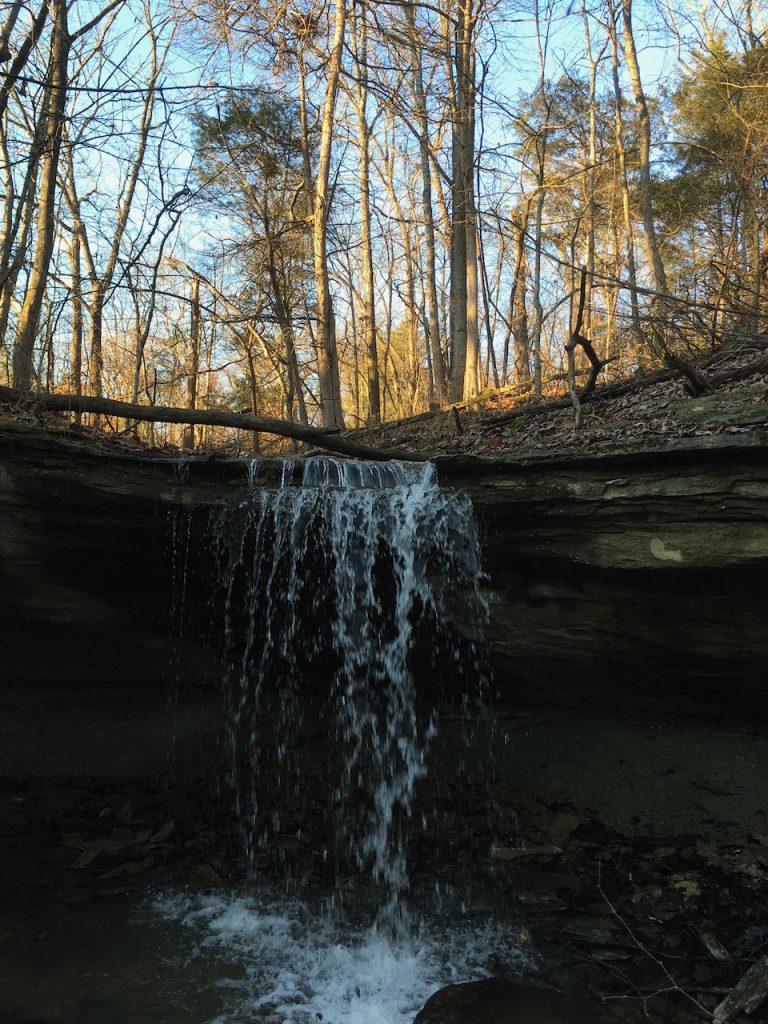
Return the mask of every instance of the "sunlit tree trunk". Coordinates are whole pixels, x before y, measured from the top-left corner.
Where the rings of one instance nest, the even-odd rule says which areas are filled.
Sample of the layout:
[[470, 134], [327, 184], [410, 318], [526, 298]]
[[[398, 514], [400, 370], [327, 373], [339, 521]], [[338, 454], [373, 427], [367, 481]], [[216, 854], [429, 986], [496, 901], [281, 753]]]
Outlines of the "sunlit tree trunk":
[[356, 4], [353, 21], [356, 74], [356, 89], [355, 100], [358, 128], [359, 189], [363, 296], [362, 301], [361, 327], [365, 346], [368, 400], [368, 423], [375, 425], [381, 423], [381, 413], [374, 286], [373, 257], [371, 233], [370, 190], [370, 139], [371, 129], [367, 119], [368, 80], [367, 11], [365, 5]]
[[654, 283], [654, 289], [660, 293], [667, 293], [667, 279], [656, 232], [652, 200], [651, 161], [651, 120], [646, 98], [643, 89], [632, 24], [632, 0], [622, 0], [624, 52], [627, 69], [632, 86], [638, 118], [639, 135], [638, 144], [638, 202], [643, 223], [645, 245]]
[[427, 345], [430, 354], [431, 372], [430, 382], [432, 390], [429, 398], [443, 404], [448, 398], [448, 382], [447, 371], [441, 345], [440, 317], [437, 291], [436, 268], [436, 236], [433, 207], [429, 125], [424, 83], [422, 50], [416, 23], [414, 3], [406, 3], [404, 9], [407, 20], [411, 54], [412, 83], [418, 132], [421, 179], [421, 212], [424, 224], [425, 250], [425, 287], [428, 316], [426, 321], [428, 330]]
[[463, 35], [466, 52], [464, 63], [465, 82], [463, 92], [463, 103], [466, 107], [466, 112], [462, 119], [465, 127], [465, 139], [463, 157], [463, 188], [465, 196], [466, 224], [467, 337], [466, 346], [466, 362], [463, 387], [463, 397], [465, 401], [478, 395], [480, 380], [479, 291], [478, 268], [478, 238], [477, 209], [475, 193], [475, 129], [476, 107], [476, 61], [474, 36], [476, 17], [472, 10], [472, 0], [465, 0], [461, 12], [464, 23]]
[[[19, 316], [13, 355], [13, 378], [15, 387], [22, 391], [31, 391], [34, 369], [34, 350], [56, 236], [56, 203], [58, 192], [58, 177], [68, 91], [68, 63], [73, 44], [119, 7], [125, 0], [114, 0], [98, 10], [90, 20], [82, 24], [74, 33], [70, 33], [68, 21], [69, 7], [68, 0], [49, 0], [50, 36], [49, 60], [44, 89], [39, 138], [44, 145], [40, 163], [36, 225], [36, 247], [31, 263], [25, 296]], [[0, 113], [4, 111], [18, 59], [29, 41], [33, 47], [46, 20], [40, 12], [0, 90]]]
[[760, 329], [760, 315], [762, 284], [762, 268], [761, 263], [762, 259], [761, 244], [761, 220], [753, 199], [748, 203], [750, 212], [749, 223], [750, 233], [749, 231], [752, 295], [751, 321], [750, 328], [753, 333], [758, 333]]
[[483, 320], [487, 342], [487, 348], [484, 373], [481, 387], [491, 387], [491, 379], [495, 388], [500, 388], [500, 380], [494, 344], [497, 319], [497, 309], [493, 306], [491, 296], [493, 291], [498, 295], [502, 269], [505, 262], [505, 240], [503, 234], [499, 234], [495, 278], [494, 282], [490, 282], [487, 267], [485, 237], [480, 220], [477, 224], [477, 235], [479, 255], [478, 263], [483, 307]]
[[41, 118], [31, 142], [31, 152], [21, 191], [15, 195], [12, 173], [12, 165], [8, 151], [5, 132], [2, 137], [3, 180], [5, 195], [2, 242], [0, 246], [0, 337], [6, 365], [6, 379], [11, 380], [10, 362], [12, 351], [7, 341], [11, 304], [15, 295], [21, 271], [28, 259], [28, 253], [35, 216], [38, 159], [41, 151], [40, 138], [44, 125]]
[[[185, 408], [195, 410], [197, 402], [197, 387], [200, 357], [201, 326], [200, 295], [200, 278], [194, 277], [191, 284], [190, 309], [190, 326], [187, 370], [186, 375], [185, 398]], [[192, 450], [195, 446], [195, 430], [194, 425], [187, 425], [183, 432], [183, 449]]]
[[[82, 366], [84, 317], [83, 308], [81, 252], [80, 236], [77, 231], [73, 231], [70, 242], [69, 254], [72, 279], [71, 292], [71, 328], [70, 351], [70, 385], [73, 394], [78, 395], [82, 394]], [[74, 416], [76, 424], [80, 422], [80, 412], [76, 412]]]
[[27, 392], [32, 389], [35, 341], [41, 314], [56, 232], [55, 206], [57, 193], [57, 177], [64, 125], [67, 90], [67, 67], [71, 43], [67, 19], [67, 0], [51, 0], [52, 27], [51, 32], [49, 75], [44, 101], [45, 113], [44, 117], [46, 146], [41, 162], [36, 229], [37, 239], [24, 301], [20, 312], [13, 354], [13, 384], [18, 391]]
[[587, 270], [585, 302], [583, 320], [583, 329], [586, 337], [592, 338], [592, 295], [594, 284], [596, 236], [597, 184], [597, 87], [598, 67], [608, 41], [603, 44], [602, 50], [596, 55], [593, 50], [586, 0], [582, 0], [582, 17], [584, 28], [585, 46], [589, 71], [589, 115], [588, 164], [585, 178], [586, 200], [587, 237], [585, 266]]
[[318, 366], [318, 379], [323, 426], [330, 429], [344, 428], [344, 422], [341, 401], [340, 378], [328, 265], [327, 242], [330, 207], [329, 182], [335, 111], [347, 17], [347, 0], [336, 0], [333, 41], [327, 64], [327, 83], [321, 119], [318, 165], [314, 186], [313, 247], [317, 300], [316, 346]]
[[[510, 328], [514, 344], [513, 358], [515, 373], [518, 382], [528, 382], [532, 381], [530, 351], [530, 336], [526, 302], [528, 274], [527, 257], [527, 235], [530, 207], [530, 200], [525, 200], [521, 206], [513, 211], [512, 222], [515, 245], [515, 265], [509, 305]], [[503, 379], [506, 384], [508, 360], [508, 341], [505, 345]]]
[[[402, 277], [396, 274], [395, 281], [402, 280], [402, 299], [405, 307], [408, 343], [407, 350], [407, 376], [399, 390], [399, 401], [409, 414], [415, 411], [416, 398], [419, 386], [420, 362], [418, 351], [419, 321], [419, 310], [416, 295], [416, 280], [417, 276], [416, 251], [409, 222], [409, 212], [403, 208], [400, 192], [395, 177], [396, 141], [394, 117], [391, 113], [387, 119], [387, 146], [377, 143], [376, 147], [380, 155], [382, 179], [397, 221], [401, 247], [401, 256], [398, 263], [402, 268]], [[407, 394], [408, 401], [403, 405], [403, 393]]]
[[473, 9], [473, 0], [463, 0], [458, 6], [453, 49], [453, 95], [451, 148], [452, 154], [452, 198], [450, 254], [451, 271], [450, 296], [452, 358], [450, 400], [454, 402], [476, 394], [478, 382], [479, 346], [477, 311], [477, 259], [474, 188], [475, 67], [474, 38], [477, 14]]
[[620, 67], [618, 41], [616, 30], [616, 14], [612, 0], [608, 0], [608, 26], [611, 44], [611, 61], [614, 102], [614, 141], [618, 162], [618, 174], [621, 193], [622, 211], [626, 243], [627, 270], [629, 285], [631, 324], [631, 331], [637, 357], [641, 351], [643, 342], [640, 318], [635, 251], [634, 227], [632, 217], [626, 150], [624, 138], [623, 109], [623, 99], [619, 75]]
[[[258, 380], [256, 372], [255, 358], [252, 346], [248, 345], [246, 349], [246, 363], [248, 374], [251, 411], [254, 416], [258, 416]], [[260, 437], [258, 432], [254, 431], [251, 435], [251, 452], [254, 457], [258, 456], [260, 452]]]
[[546, 168], [553, 98], [547, 95], [546, 70], [546, 53], [549, 36], [549, 27], [543, 29], [539, 1], [535, 0], [534, 10], [539, 69], [538, 95], [541, 106], [543, 120], [535, 135], [534, 144], [536, 159], [536, 183], [534, 217], [534, 262], [532, 278], [532, 296], [534, 311], [534, 319], [529, 346], [533, 372], [534, 394], [537, 399], [542, 398], [542, 333], [544, 312], [541, 294], [542, 282], [543, 216], [546, 195]]

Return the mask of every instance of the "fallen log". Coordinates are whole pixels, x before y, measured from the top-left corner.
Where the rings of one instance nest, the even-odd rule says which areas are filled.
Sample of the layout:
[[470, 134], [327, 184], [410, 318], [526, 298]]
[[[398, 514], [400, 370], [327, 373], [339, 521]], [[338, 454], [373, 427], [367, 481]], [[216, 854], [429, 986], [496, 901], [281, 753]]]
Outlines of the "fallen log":
[[372, 447], [320, 428], [306, 426], [287, 421], [218, 409], [195, 410], [170, 407], [141, 405], [105, 398], [40, 392], [36, 394], [26, 395], [5, 386], [0, 386], [0, 400], [47, 410], [112, 416], [134, 421], [163, 422], [179, 424], [219, 426], [286, 437], [311, 444], [324, 450], [361, 459], [387, 461], [391, 460], [426, 461], [425, 456], [398, 450]]

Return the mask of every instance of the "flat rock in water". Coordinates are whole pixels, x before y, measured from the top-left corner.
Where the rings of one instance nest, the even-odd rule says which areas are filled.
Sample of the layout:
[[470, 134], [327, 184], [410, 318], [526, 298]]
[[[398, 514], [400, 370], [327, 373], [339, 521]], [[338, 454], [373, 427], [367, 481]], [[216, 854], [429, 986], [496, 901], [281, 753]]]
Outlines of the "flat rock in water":
[[486, 979], [480, 981], [448, 986], [434, 994], [427, 1002], [415, 1019], [414, 1024], [593, 1024], [598, 1019], [594, 1008], [582, 1005], [572, 996], [535, 986], [495, 979]]

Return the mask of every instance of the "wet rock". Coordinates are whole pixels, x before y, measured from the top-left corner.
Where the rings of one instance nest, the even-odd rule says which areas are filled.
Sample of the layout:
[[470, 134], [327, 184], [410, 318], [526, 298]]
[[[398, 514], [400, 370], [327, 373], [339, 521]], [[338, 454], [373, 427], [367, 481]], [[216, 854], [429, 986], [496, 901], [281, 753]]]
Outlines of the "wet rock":
[[99, 880], [103, 880], [115, 878], [126, 875], [135, 875], [140, 874], [146, 871], [154, 864], [152, 858], [140, 861], [126, 861], [109, 871], [98, 876]]
[[695, 873], [688, 873], [686, 874], [679, 874], [671, 876], [670, 881], [673, 889], [678, 892], [685, 898], [689, 898], [701, 896], [703, 890], [702, 889], [701, 877]]
[[190, 886], [204, 889], [217, 887], [223, 884], [222, 876], [209, 864], [198, 864], [191, 867], [188, 873], [186, 874], [185, 879]]
[[610, 917], [585, 915], [569, 917], [563, 924], [563, 933], [578, 941], [587, 942], [592, 945], [612, 945], [615, 941], [616, 921]]
[[545, 829], [551, 840], [557, 844], [570, 837], [573, 832], [582, 824], [582, 820], [578, 815], [567, 813], [559, 813], [552, 816], [548, 822], [545, 822]]
[[712, 957], [720, 961], [730, 961], [731, 955], [728, 951], [712, 932], [706, 931], [700, 931], [699, 937], [703, 946]]
[[729, 776], [722, 776], [724, 777], [709, 779], [697, 779], [692, 782], [693, 787], [706, 791], [715, 795], [726, 796], [736, 795], [743, 792], [742, 788], [734, 784]]
[[493, 860], [506, 861], [510, 861], [525, 858], [548, 857], [562, 853], [559, 847], [551, 845], [534, 845], [514, 847], [501, 845], [494, 843], [490, 849], [490, 856]]
[[174, 821], [170, 821], [163, 824], [151, 837], [151, 842], [156, 843], [167, 841], [173, 832], [174, 828]]
[[594, 1024], [598, 1019], [595, 1009], [572, 996], [531, 985], [509, 982], [497, 978], [446, 987], [431, 997], [415, 1019], [414, 1024]]
[[580, 878], [574, 874], [564, 872], [539, 870], [525, 867], [515, 869], [512, 876], [514, 889], [519, 899], [526, 904], [534, 903], [542, 905], [553, 902], [558, 902], [558, 896], [576, 896], [580, 894], [583, 888]]

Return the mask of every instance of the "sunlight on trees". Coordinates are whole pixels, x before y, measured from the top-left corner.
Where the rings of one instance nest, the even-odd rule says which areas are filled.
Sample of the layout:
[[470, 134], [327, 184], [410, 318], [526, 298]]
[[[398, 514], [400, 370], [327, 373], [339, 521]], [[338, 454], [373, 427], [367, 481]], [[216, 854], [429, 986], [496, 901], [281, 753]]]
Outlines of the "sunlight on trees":
[[[197, 0], [170, 6], [158, 0], [42, 0], [36, 5], [5, 3], [0, 48], [0, 380], [24, 392], [58, 391], [185, 408], [237, 410], [337, 430], [415, 414], [445, 402], [470, 402], [490, 387], [541, 396], [562, 385], [583, 266], [586, 274], [582, 330], [612, 376], [645, 370], [676, 351], [689, 352], [767, 330], [768, 31], [763, 10], [751, 0], [693, 6], [674, 0], [579, 0], [491, 0], [284, 2]], [[216, 447], [228, 438], [222, 428], [120, 423], [114, 425], [153, 443]], [[236, 443], [253, 451], [259, 439], [247, 436]]]

